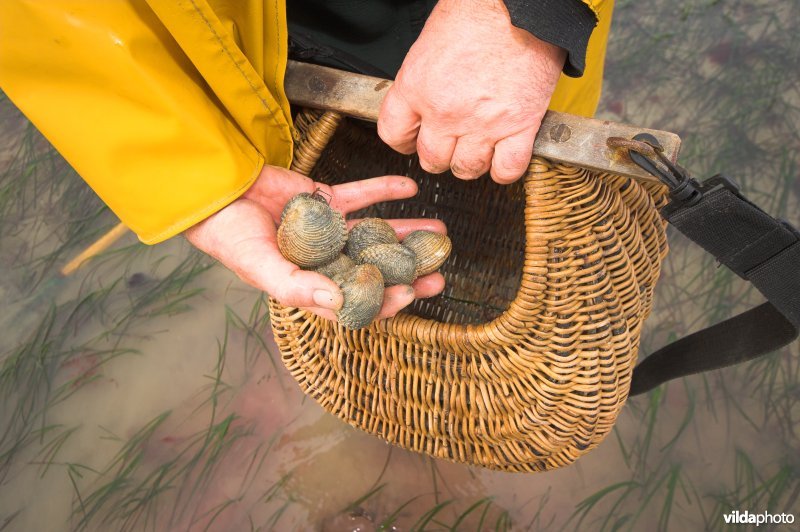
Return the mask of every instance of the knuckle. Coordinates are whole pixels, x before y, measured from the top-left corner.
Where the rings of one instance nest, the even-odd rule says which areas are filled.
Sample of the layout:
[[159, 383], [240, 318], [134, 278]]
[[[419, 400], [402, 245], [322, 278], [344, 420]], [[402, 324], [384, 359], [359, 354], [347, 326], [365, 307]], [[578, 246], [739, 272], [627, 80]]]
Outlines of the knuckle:
[[429, 173], [437, 173], [437, 167], [430, 161], [421, 156], [420, 155], [419, 160], [420, 167], [425, 171]]
[[509, 172], [504, 173], [500, 172], [492, 172], [492, 179], [496, 182], [501, 184], [505, 184], [514, 182], [522, 176]]
[[457, 157], [452, 160], [451, 169], [455, 176], [465, 178], [477, 178], [488, 170], [490, 161], [475, 157], [464, 158], [466, 157]]
[[419, 156], [421, 161], [425, 161], [431, 163], [436, 162], [438, 159], [437, 155], [430, 145], [430, 140], [424, 140], [418, 136], [417, 143], [417, 152]]
[[377, 131], [380, 138], [387, 144], [392, 145], [395, 140], [395, 135], [390, 126], [385, 118], [381, 117], [377, 124]]
[[496, 158], [495, 166], [501, 171], [508, 173], [521, 173], [527, 167], [530, 162], [530, 157], [519, 151], [511, 151], [498, 156]]
[[429, 149], [421, 149], [418, 145], [417, 152], [419, 157], [420, 165], [425, 171], [432, 173], [440, 173], [447, 169], [448, 166], [446, 161], [443, 161], [443, 157]]
[[499, 166], [493, 166], [491, 172], [492, 179], [499, 183], [510, 183], [515, 181], [523, 175], [525, 171], [525, 167], [519, 169], [503, 168]]
[[454, 175], [459, 178], [464, 179], [474, 179], [480, 176], [480, 172], [477, 172], [467, 167], [463, 166], [456, 162], [451, 165], [451, 170]]
[[405, 154], [412, 154], [415, 150], [415, 136], [413, 132], [400, 133], [387, 128], [382, 129], [379, 126], [378, 130], [378, 134], [382, 141], [390, 147], [399, 152]]

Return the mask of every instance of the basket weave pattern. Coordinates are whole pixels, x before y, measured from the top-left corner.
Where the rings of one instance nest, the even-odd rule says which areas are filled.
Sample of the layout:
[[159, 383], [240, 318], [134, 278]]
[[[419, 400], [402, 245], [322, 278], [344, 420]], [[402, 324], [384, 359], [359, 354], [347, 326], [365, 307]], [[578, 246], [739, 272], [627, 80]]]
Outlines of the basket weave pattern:
[[448, 285], [443, 295], [417, 302], [393, 319], [381, 321], [353, 332], [306, 312], [270, 301], [274, 334], [286, 366], [307, 395], [350, 424], [404, 448], [460, 462], [506, 471], [541, 471], [567, 465], [599, 443], [611, 429], [625, 401], [637, 355], [641, 325], [651, 310], [653, 292], [666, 251], [665, 225], [656, 209], [666, 201], [664, 188], [534, 158], [523, 181], [503, 188], [484, 178], [469, 182], [422, 172], [415, 158], [398, 155], [379, 143], [373, 128], [334, 115], [303, 112], [295, 122], [300, 135], [293, 167], [328, 185], [385, 174], [407, 174], [419, 182], [420, 194], [415, 198], [374, 207], [360, 214], [388, 218], [439, 217], [447, 224], [454, 252], [442, 270]]

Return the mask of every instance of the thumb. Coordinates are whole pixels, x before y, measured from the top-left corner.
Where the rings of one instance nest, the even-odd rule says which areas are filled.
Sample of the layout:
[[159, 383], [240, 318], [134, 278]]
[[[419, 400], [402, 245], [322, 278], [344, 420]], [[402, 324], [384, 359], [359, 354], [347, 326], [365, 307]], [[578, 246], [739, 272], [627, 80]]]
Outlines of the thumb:
[[343, 305], [343, 297], [340, 289], [333, 281], [318, 273], [303, 270], [283, 257], [277, 246], [276, 228], [268, 213], [259, 205], [251, 200], [240, 199], [186, 231], [187, 238], [197, 247], [215, 258], [245, 282], [268, 293], [284, 305], [295, 307], [320, 307], [337, 311]]
[[265, 267], [263, 273], [259, 271], [253, 272], [254, 276], [252, 284], [264, 290], [283, 305], [293, 307], [317, 307], [335, 311], [341, 308], [343, 301], [343, 296], [341, 290], [333, 281], [322, 275], [314, 272], [297, 269], [285, 276], [276, 275]]
[[252, 240], [241, 246], [235, 264], [227, 264], [243, 281], [264, 291], [284, 305], [294, 307], [319, 307], [337, 311], [343, 305], [343, 295], [337, 284], [328, 278], [316, 272], [302, 270], [296, 265], [286, 260], [280, 252], [274, 240], [269, 238], [262, 240]]

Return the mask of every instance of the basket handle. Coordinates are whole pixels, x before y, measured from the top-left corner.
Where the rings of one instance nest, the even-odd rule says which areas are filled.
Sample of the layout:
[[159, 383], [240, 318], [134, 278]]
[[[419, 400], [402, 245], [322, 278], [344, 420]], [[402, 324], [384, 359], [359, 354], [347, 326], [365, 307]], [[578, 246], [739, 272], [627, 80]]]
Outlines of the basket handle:
[[[607, 172], [627, 176], [641, 181], [658, 182], [656, 178], [633, 163], [626, 154], [615, 153], [605, 144], [609, 137], [631, 138], [639, 133], [648, 133], [655, 136], [664, 149], [664, 154], [671, 162], [676, 162], [681, 141], [677, 134], [547, 110], [534, 144], [534, 154], [551, 160], [602, 172]], [[285, 79], [286, 94], [292, 103], [306, 107], [336, 111], [350, 116], [376, 122], [382, 102], [393, 81], [290, 60], [288, 64]]]

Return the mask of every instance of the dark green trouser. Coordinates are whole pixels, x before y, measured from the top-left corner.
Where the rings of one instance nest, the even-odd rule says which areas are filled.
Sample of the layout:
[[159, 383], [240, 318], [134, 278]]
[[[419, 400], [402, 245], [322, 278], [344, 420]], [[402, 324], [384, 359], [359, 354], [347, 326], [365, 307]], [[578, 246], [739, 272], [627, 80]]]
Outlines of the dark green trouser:
[[291, 42], [290, 56], [307, 59], [313, 62], [394, 78], [408, 50], [416, 39], [436, 1], [427, 0], [287, 0], [287, 15]]

